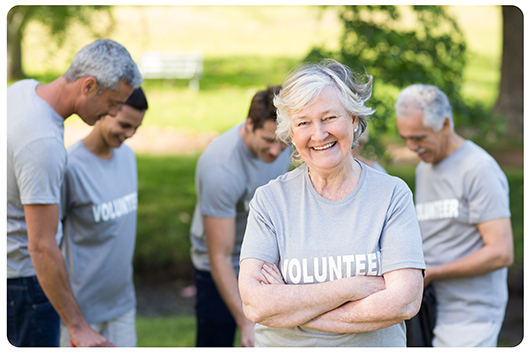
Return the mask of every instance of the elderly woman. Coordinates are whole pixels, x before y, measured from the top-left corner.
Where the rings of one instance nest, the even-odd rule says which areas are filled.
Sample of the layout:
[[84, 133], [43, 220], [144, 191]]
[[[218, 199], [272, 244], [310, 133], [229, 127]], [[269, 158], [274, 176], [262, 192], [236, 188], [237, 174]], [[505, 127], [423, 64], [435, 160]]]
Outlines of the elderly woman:
[[333, 60], [327, 60], [319, 64], [305, 64], [289, 74], [274, 102], [278, 110], [277, 136], [282, 141], [295, 147], [293, 159], [302, 162], [299, 167], [258, 189], [250, 205], [249, 217], [241, 253], [239, 286], [245, 314], [252, 321], [257, 323], [255, 330], [256, 346], [406, 346], [405, 321], [416, 314], [421, 302], [424, 264], [420, 233], [410, 191], [403, 180], [375, 171], [352, 157], [351, 150], [366, 127], [366, 116], [374, 112], [364, 104], [371, 94], [372, 77], [354, 76], [347, 67]]

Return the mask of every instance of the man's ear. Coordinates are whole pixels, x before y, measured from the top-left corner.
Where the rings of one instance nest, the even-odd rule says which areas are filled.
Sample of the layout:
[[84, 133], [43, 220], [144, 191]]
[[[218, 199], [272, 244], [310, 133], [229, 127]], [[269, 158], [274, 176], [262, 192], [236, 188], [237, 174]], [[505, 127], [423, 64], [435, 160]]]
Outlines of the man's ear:
[[98, 88], [98, 84], [96, 79], [92, 76], [88, 76], [88, 77], [83, 78], [82, 89], [82, 94], [87, 96], [90, 95], [97, 93]]
[[252, 132], [254, 129], [254, 125], [251, 118], [249, 117], [247, 117], [246, 124], [245, 128], [247, 132]]

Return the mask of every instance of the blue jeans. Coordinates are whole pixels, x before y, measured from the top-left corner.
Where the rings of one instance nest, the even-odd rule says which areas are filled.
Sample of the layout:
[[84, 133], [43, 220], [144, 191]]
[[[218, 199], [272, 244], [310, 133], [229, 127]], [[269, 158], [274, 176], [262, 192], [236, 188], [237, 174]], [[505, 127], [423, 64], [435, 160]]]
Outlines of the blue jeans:
[[236, 323], [217, 290], [216, 286], [209, 272], [201, 271], [194, 268], [194, 277], [197, 290], [196, 303], [197, 331], [196, 343], [197, 347], [232, 347], [234, 340], [236, 327]]
[[44, 293], [36, 277], [36, 276], [23, 278], [7, 279], [7, 336], [10, 343], [15, 346], [20, 347], [58, 347], [60, 335], [60, 318]]

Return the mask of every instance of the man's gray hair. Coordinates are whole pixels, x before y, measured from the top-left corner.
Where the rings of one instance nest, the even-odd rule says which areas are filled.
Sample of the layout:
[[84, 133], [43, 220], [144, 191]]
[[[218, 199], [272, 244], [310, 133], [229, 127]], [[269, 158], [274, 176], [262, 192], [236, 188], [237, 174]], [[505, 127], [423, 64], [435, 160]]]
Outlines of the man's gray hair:
[[414, 84], [402, 90], [398, 96], [395, 103], [395, 111], [398, 119], [407, 115], [410, 110], [419, 109], [423, 111], [424, 118], [423, 121], [425, 126], [429, 127], [435, 131], [439, 131], [442, 129], [445, 117], [449, 118], [450, 122], [450, 128], [453, 129], [453, 120], [452, 107], [445, 93], [437, 87], [433, 85], [418, 84]]
[[[274, 104], [277, 109], [277, 125], [276, 136], [282, 142], [292, 146], [291, 136], [292, 128], [290, 120], [290, 115], [311, 105], [325, 88], [333, 88], [345, 109], [352, 117], [357, 116], [359, 121], [359, 129], [354, 134], [352, 148], [357, 147], [359, 138], [367, 126], [366, 117], [376, 112], [372, 108], [366, 107], [365, 102], [371, 97], [373, 79], [371, 75], [355, 74], [346, 66], [332, 59], [325, 59], [318, 63], [305, 63], [292, 70], [287, 76], [280, 92], [274, 99]], [[294, 147], [292, 159], [296, 162], [300, 162], [299, 154]]]
[[109, 39], [100, 39], [82, 48], [75, 56], [70, 66], [64, 76], [68, 82], [73, 82], [79, 78], [91, 76], [97, 80], [98, 84], [98, 94], [110, 89], [114, 91], [118, 90], [120, 80], [122, 80], [134, 89], [139, 88], [143, 81], [141, 74], [126, 48], [114, 41]]

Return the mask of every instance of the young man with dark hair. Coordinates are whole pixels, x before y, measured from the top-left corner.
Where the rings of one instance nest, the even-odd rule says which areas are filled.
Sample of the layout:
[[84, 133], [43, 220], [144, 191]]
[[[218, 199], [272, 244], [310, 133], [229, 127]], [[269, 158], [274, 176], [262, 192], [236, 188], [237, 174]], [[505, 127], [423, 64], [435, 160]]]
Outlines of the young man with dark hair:
[[208, 146], [199, 159], [196, 171], [197, 200], [190, 234], [192, 246], [191, 255], [194, 267], [194, 275], [197, 288], [197, 346], [233, 346], [236, 325], [241, 330], [241, 346], [254, 346], [254, 324], [244, 316], [236, 278], [239, 270], [239, 254], [247, 220], [249, 203], [256, 189], [289, 170], [290, 164], [290, 151], [276, 139], [276, 110], [272, 102], [280, 87], [276, 86], [257, 93], [252, 100], [247, 119], [221, 135]]
[[[63, 233], [61, 248], [64, 255], [73, 293], [85, 318], [92, 328], [104, 336], [117, 347], [135, 347], [137, 342], [135, 325], [136, 307], [132, 260], [135, 246], [138, 202], [137, 192], [138, 188], [136, 158], [134, 151], [122, 142], [133, 136], [142, 122], [148, 106], [143, 90], [138, 87], [119, 109], [116, 117], [106, 116], [98, 121], [88, 136], [72, 145], [68, 150], [68, 164], [62, 189], [61, 206]], [[61, 346], [69, 346], [70, 336], [66, 326], [61, 324]]]

